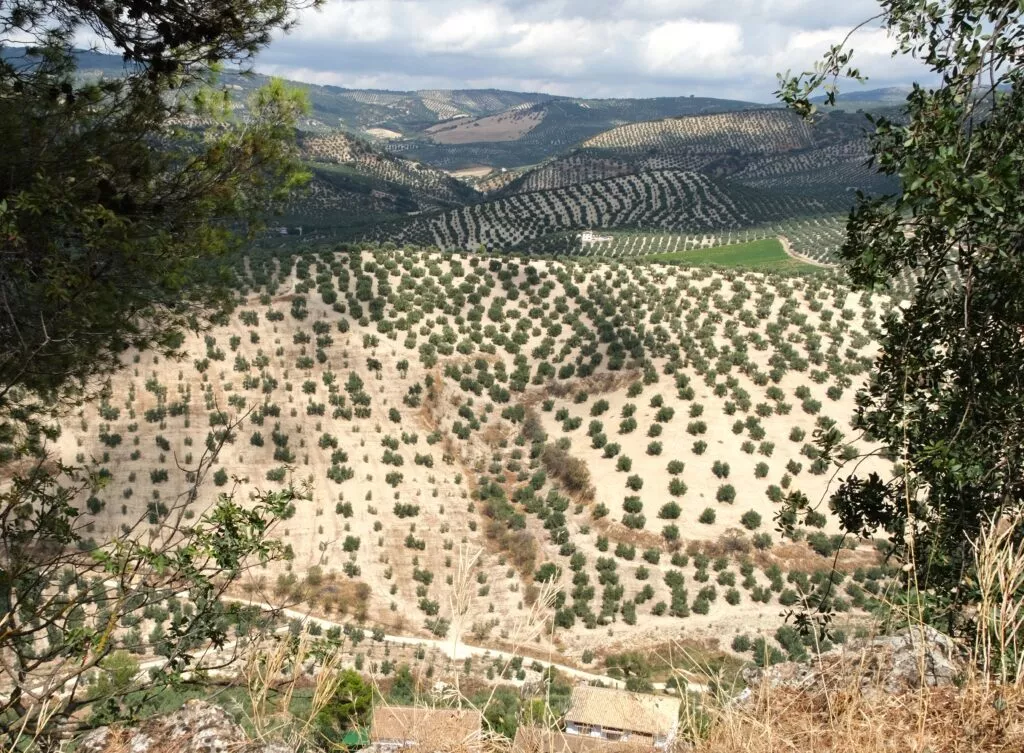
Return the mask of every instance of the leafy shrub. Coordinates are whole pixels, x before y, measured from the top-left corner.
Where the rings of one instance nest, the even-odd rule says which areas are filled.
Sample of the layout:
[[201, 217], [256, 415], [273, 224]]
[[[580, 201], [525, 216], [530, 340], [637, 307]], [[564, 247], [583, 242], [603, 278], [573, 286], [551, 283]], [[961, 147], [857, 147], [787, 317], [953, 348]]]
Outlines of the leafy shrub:
[[662, 519], [673, 520], [678, 519], [681, 513], [681, 507], [675, 502], [670, 501], [661, 507], [658, 513], [658, 517]]
[[630, 513], [623, 516], [622, 522], [627, 528], [638, 530], [644, 528], [646, 521], [644, 514], [636, 514]]
[[624, 499], [623, 506], [625, 511], [629, 513], [638, 513], [642, 511], [643, 507], [643, 503], [638, 496], [629, 496]]
[[755, 530], [761, 526], [762, 518], [760, 514], [753, 510], [749, 510], [743, 514], [740, 519], [741, 524], [748, 530]]

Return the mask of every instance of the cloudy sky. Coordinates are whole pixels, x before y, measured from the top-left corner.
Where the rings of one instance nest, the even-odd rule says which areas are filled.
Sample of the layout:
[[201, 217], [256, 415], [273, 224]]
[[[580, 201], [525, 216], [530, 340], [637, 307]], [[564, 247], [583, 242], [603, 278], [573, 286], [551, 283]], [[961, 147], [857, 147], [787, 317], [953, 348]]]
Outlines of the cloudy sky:
[[[877, 0], [486, 0], [328, 0], [323, 9], [305, 12], [297, 29], [276, 39], [257, 61], [256, 70], [298, 80], [356, 88], [414, 89], [429, 88], [497, 88], [589, 97], [702, 95], [771, 102], [778, 71], [807, 69], [833, 43], [842, 39], [850, 28], [878, 13]], [[854, 37], [855, 61], [871, 79], [870, 88], [909, 83], [919, 71], [913, 61], [891, 58], [892, 45], [881, 29], [869, 28]]]

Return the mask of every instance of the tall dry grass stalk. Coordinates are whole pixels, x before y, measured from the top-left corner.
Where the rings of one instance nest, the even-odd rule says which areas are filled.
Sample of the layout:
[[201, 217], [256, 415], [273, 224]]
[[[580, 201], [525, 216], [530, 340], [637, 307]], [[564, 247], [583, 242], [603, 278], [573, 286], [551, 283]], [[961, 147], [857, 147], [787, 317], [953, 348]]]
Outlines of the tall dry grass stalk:
[[248, 719], [257, 738], [263, 741], [283, 741], [297, 748], [311, 741], [315, 719], [336, 694], [339, 685], [343, 661], [342, 653], [338, 650], [316, 657], [319, 670], [312, 679], [312, 691], [309, 708], [302, 718], [297, 718], [290, 712], [295, 691], [304, 680], [306, 661], [312, 657], [313, 642], [308, 632], [304, 629], [295, 641], [290, 640], [290, 636], [268, 637], [251, 647], [246, 656], [242, 671], [249, 699]]
[[1024, 684], [1024, 541], [1016, 541], [1021, 523], [1004, 521], [991, 521], [982, 528], [978, 537], [972, 544], [980, 599], [976, 614], [977, 628], [975, 651], [978, 665], [985, 676], [996, 678], [1003, 683]]
[[[423, 723], [407, 730], [408, 738], [416, 741], [406, 749], [411, 753], [467, 753], [480, 751], [482, 742], [485, 749], [495, 753], [507, 753], [511, 748], [511, 742], [488, 727], [486, 712], [493, 702], [499, 683], [492, 684], [490, 692], [482, 702], [475, 703], [464, 693], [460, 682], [461, 674], [458, 668], [458, 648], [461, 643], [465, 617], [471, 610], [476, 594], [473, 583], [484, 550], [464, 546], [460, 548], [449, 598], [453, 618], [452, 625], [454, 685], [445, 687], [431, 698], [423, 697], [417, 705], [420, 709], [457, 708], [480, 713], [483, 726], [481, 738], [464, 738], [462, 734], [448, 733], [436, 725]], [[550, 612], [558, 589], [553, 582], [545, 582], [540, 587], [537, 597], [525, 615], [518, 617], [509, 630], [510, 654], [497, 674], [503, 676], [511, 665], [514, 657], [521, 647], [537, 639], [551, 625]], [[374, 714], [392, 707], [374, 677], [373, 682], [378, 699], [375, 703]]]
[[34, 749], [49, 727], [50, 723], [61, 707], [54, 697], [42, 698], [37, 716], [33, 717], [26, 715], [14, 726], [9, 731], [11, 738], [11, 743], [9, 747], [3, 749], [5, 753], [17, 753], [21, 751]]
[[470, 548], [468, 544], [461, 544], [460, 549], [449, 597], [450, 606], [452, 615], [453, 654], [457, 654], [457, 648], [462, 636], [465, 619], [472, 605], [475, 596], [473, 581], [479, 563], [483, 553], [483, 548]]

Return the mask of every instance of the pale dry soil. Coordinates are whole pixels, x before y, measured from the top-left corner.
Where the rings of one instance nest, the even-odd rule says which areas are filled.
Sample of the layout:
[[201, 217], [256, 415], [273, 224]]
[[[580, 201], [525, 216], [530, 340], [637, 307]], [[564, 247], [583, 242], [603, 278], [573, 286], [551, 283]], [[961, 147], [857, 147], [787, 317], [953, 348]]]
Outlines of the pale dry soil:
[[[93, 460], [114, 475], [94, 524], [95, 537], [118, 535], [121, 525], [144, 515], [151, 502], [170, 504], [187, 485], [184, 471], [203, 453], [212, 409], [238, 416], [248, 410], [231, 405], [277, 404], [281, 413], [257, 425], [247, 418], [214, 464], [236, 479], [218, 488], [207, 478], [198, 507], [208, 505], [219, 492], [233, 492], [238, 499], [282, 484], [266, 480], [267, 471], [284, 463], [274, 460], [274, 429], [288, 436], [292, 482], [308, 485], [311, 495], [277, 531], [295, 552], [293, 562], [267, 565], [253, 593], [272, 593], [278, 577], [291, 573], [301, 579], [314, 565], [337, 582], [358, 581], [370, 587], [364, 623], [384, 625], [390, 633], [427, 637], [414, 573], [428, 571], [434, 576], [427, 593], [443, 617], [454, 617], [453, 585], [462, 552], [481, 552], [468, 581], [463, 631], [475, 645], [514, 645], [528, 616], [533, 573], [516, 571], [483, 532], [487, 522], [470, 493], [497, 453], [507, 462], [518, 429], [499, 418], [502, 404], [487, 412], [488, 397], [468, 395], [442, 373], [446, 362], [471, 363], [483, 354], [444, 356], [429, 370], [419, 360], [419, 346], [441, 330], [441, 310], [422, 302], [420, 294], [398, 293], [404, 311], [387, 311], [392, 322], [419, 308], [424, 317], [410, 329], [420, 333], [414, 347], [405, 347], [405, 333], [381, 334], [374, 323], [363, 324], [324, 305], [314, 287], [307, 295], [309, 316], [300, 321], [289, 314], [297, 279], [293, 269], [284, 269], [270, 306], [250, 291], [227, 324], [208, 333], [226, 356], [196, 370], [208, 347], [199, 336], [187, 341], [188, 358], [172, 362], [147, 353], [125, 359], [125, 369], [112, 379], [110, 405], [121, 410], [116, 420], [103, 420], [94, 404], [66, 423], [58, 448], [66, 461]], [[670, 375], [629, 398], [625, 379], [577, 403], [573, 396], [590, 381], [560, 397], [546, 397], [548, 388], [530, 385], [522, 397], [538, 410], [550, 441], [569, 436], [572, 453], [587, 463], [595, 490], [593, 499], [575, 499], [565, 512], [572, 545], [586, 556], [598, 610], [602, 593], [593, 566], [598, 557], [612, 557], [617, 540], [637, 543], [634, 561], [615, 557], [627, 600], [650, 583], [656, 597], [637, 607], [637, 623], [559, 629], [515, 646], [522, 652], [550, 651], [574, 660], [587, 649], [608, 652], [683, 638], [712, 638], [726, 645], [736, 632], [770, 634], [780, 623], [781, 605], [753, 603], [744, 589], [738, 606], [725, 603], [722, 586], [708, 614], [678, 618], [651, 614], [651, 605], [670, 598], [663, 580], [672, 550], [660, 537], [662, 525], [677, 524], [683, 543], [713, 541], [732, 531], [743, 531], [738, 519], [749, 509], [759, 513], [776, 546], [759, 555], [758, 563], [828, 565], [803, 546], [781, 547], [771, 521], [776, 507], [766, 496], [767, 486], [778, 483], [791, 459], [804, 467], [792, 481], [814, 501], [823, 499], [844, 473], [808, 474], [809, 460], [798, 453], [813, 432], [815, 416], [804, 413], [792, 392], [803, 384], [845, 431], [854, 407], [854, 387], [834, 401], [804, 372], [788, 371], [779, 384], [793, 410], [762, 419], [772, 456], [744, 452], [731, 424], [746, 414], [726, 415], [727, 397], [718, 397], [688, 363], [693, 399], [680, 400]], [[801, 278], [589, 263], [572, 268], [573, 281], [584, 297], [592, 284], [649, 291], [652, 309], [678, 288], [682, 300], [697, 301], [709, 285], [709, 296], [728, 297], [735, 281], [772, 293], [783, 285], [801, 301], [810, 283]], [[528, 356], [546, 337], [529, 311], [536, 306], [557, 321], [556, 304], [579, 305], [556, 280], [559, 263], [515, 262], [514, 283], [525, 281], [525, 264], [532, 263], [554, 287], [539, 297], [525, 294], [504, 306], [535, 325], [521, 351]], [[825, 283], [815, 295], [822, 311], [801, 308], [811, 328], [822, 324], [822, 312], [848, 310], [850, 331], [881, 313], [835, 283]], [[325, 376], [333, 375], [341, 395], [351, 374], [361, 379], [371, 400], [370, 418], [333, 418]], [[628, 474], [591, 446], [587, 432], [594, 403], [607, 399], [603, 430], [634, 463]], [[562, 569], [558, 584], [569, 592], [573, 573], [537, 517], [524, 516], [540, 552], [536, 563], [555, 562]], [[675, 498], [682, 510], [679, 520], [659, 520], [657, 512], [670, 499], [668, 461], [682, 460], [686, 494]], [[432, 263], [444, 275], [458, 270], [487, 278], [487, 259], [474, 269], [469, 258], [419, 255], [413, 263], [420, 270]], [[655, 393], [676, 411], [660, 437], [661, 455], [647, 454]], [[355, 477], [340, 484], [326, 478], [334, 448], [318, 446], [326, 433], [346, 452]], [[252, 363], [262, 354], [268, 359], [261, 375], [278, 380], [269, 392], [242, 386], [243, 378], [262, 369], [234, 370], [236, 356]], [[487, 419], [468, 441], [457, 440], [450, 428], [469, 397], [475, 414]], [[189, 416], [169, 416], [155, 424], [143, 416], [160, 402], [148, 385], [166, 390], [166, 403], [187, 402]], [[299, 369], [296, 359], [314, 354], [316, 322], [328, 323], [333, 343], [324, 349], [327, 362]], [[432, 410], [404, 406], [403, 396], [430, 376], [438, 387]], [[351, 609], [331, 602], [332, 588], [317, 588], [312, 609], [323, 616], [351, 620]], [[647, 523], [637, 531], [620, 524], [625, 496], [640, 495]], [[701, 404], [707, 433], [697, 437], [685, 431], [692, 405]], [[691, 334], [682, 310], [662, 312], [661, 326], [679, 324], [673, 338]], [[384, 437], [398, 439], [401, 468], [382, 462]], [[636, 404], [636, 431], [617, 433], [624, 406]], [[754, 404], [765, 401], [764, 388], [733, 370]], [[562, 407], [583, 422], [567, 433], [553, 416]], [[737, 497], [731, 505], [715, 501], [717, 488], [732, 483]], [[763, 370], [775, 351], [749, 348], [750, 359]], [[123, 436], [122, 444], [108, 448], [97, 439], [101, 429]], [[761, 334], [787, 297], [776, 294], [768, 319], [755, 322]], [[420, 507], [414, 518], [400, 518], [393, 509], [397, 502]], [[698, 589], [692, 561], [683, 569], [691, 598]], [[650, 546], [663, 550], [659, 564], [645, 563], [640, 554]], [[574, 336], [571, 326], [554, 337], [554, 354]], [[504, 293], [499, 282], [479, 303], [485, 309]], [[512, 373], [513, 357], [500, 348], [485, 360], [503, 361]], [[719, 480], [710, 469], [716, 460], [729, 464], [729, 477]], [[730, 344], [718, 313], [716, 348]], [[643, 478], [643, 490], [632, 492], [624, 484], [631, 474]], [[258, 326], [243, 325], [240, 311], [259, 312]], [[591, 519], [595, 505], [604, 504], [611, 513], [599, 522]], [[306, 415], [309, 403], [326, 403], [324, 416]], [[698, 523], [702, 509], [715, 509], [715, 523]], [[763, 460], [771, 470], [765, 478], [755, 478], [754, 467]], [[788, 437], [794, 427], [806, 430], [807, 439], [796, 443]], [[886, 468], [880, 460], [871, 459], [858, 472]], [[169, 480], [152, 482], [150, 472], [167, 469]], [[415, 455], [432, 456], [432, 468], [414, 463]], [[443, 441], [430, 445], [426, 438], [437, 429]], [[695, 454], [693, 443], [707, 441], [707, 452]], [[611, 540], [606, 552], [597, 548], [602, 534]], [[285, 313], [280, 322], [266, 319], [271, 310]], [[640, 565], [650, 572], [647, 580], [634, 578]], [[387, 473], [403, 474], [395, 485], [385, 482]], [[622, 309], [636, 313], [636, 303], [623, 299]], [[313, 343], [296, 343], [300, 333], [310, 333]], [[360, 264], [374, 263], [373, 253], [363, 252]], [[544, 399], [555, 400], [551, 411], [539, 410]], [[357, 575], [344, 575], [346, 562], [358, 568]], [[263, 446], [250, 443], [255, 431], [263, 436]], [[408, 540], [425, 541], [423, 549], [408, 547]], [[768, 583], [760, 567], [755, 574], [758, 584]], [[392, 407], [400, 411], [397, 423], [387, 416]], [[348, 319], [348, 332], [337, 329], [340, 319]], [[667, 359], [654, 358], [660, 375]], [[350, 503], [350, 517], [335, 511]], [[157, 438], [170, 444], [169, 452], [159, 448]], [[699, 318], [715, 320], [710, 309]], [[854, 554], [872, 561], [870, 551]], [[394, 289], [401, 275], [388, 278]]]
[[460, 120], [454, 123], [443, 123], [431, 127], [424, 132], [435, 142], [442, 144], [463, 144], [481, 142], [493, 142], [516, 141], [535, 128], [544, 118], [545, 112], [508, 111], [499, 114], [471, 120]]

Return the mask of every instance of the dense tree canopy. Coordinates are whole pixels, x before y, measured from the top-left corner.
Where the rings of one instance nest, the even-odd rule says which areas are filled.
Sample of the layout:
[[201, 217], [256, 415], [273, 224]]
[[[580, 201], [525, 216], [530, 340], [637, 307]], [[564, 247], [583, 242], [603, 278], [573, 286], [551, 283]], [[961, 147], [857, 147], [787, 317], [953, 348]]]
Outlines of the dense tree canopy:
[[[0, 7], [1, 38], [32, 41], [33, 47], [0, 46], [0, 130], [5, 144], [0, 199], [0, 340], [0, 408], [26, 399], [25, 391], [53, 399], [116, 365], [117, 353], [127, 345], [173, 347], [177, 331], [217, 304], [222, 295], [217, 270], [207, 261], [232, 248], [247, 229], [302, 178], [294, 142], [294, 123], [303, 106], [302, 98], [276, 84], [257, 93], [241, 117], [234, 117], [226, 99], [212, 91], [212, 65], [222, 60], [246, 61], [266, 41], [274, 28], [289, 25], [304, 0], [236, 0], [220, 3], [133, 2], [14, 2]], [[81, 30], [90, 30], [125, 57], [124, 76], [91, 81], [77, 74], [72, 39]]]
[[[882, 531], [908, 563], [908, 592], [923, 596], [924, 616], [950, 629], [971, 630], [970, 611], [962, 608], [978, 599], [971, 541], [992, 521], [1016, 527], [1015, 541], [1024, 536], [1020, 516], [1024, 493], [1024, 232], [1024, 81], [1020, 52], [1024, 47], [1024, 5], [1004, 0], [883, 0], [881, 18], [901, 54], [920, 58], [938, 82], [935, 86], [914, 86], [901, 115], [873, 118], [872, 155], [877, 169], [901, 179], [901, 194], [889, 197], [861, 197], [850, 216], [843, 254], [854, 282], [867, 288], [897, 281], [909, 288], [907, 300], [885, 321], [882, 348], [869, 386], [859, 394], [856, 426], [898, 463], [899, 473], [888, 479], [853, 471], [830, 501], [847, 531], [868, 537]], [[781, 97], [804, 114], [813, 114], [809, 94], [822, 87], [832, 102], [838, 77], [860, 78], [848, 48], [835, 46], [813, 73], [782, 81]], [[834, 431], [819, 437], [826, 448], [838, 449]], [[807, 506], [796, 494], [790, 503]]]

